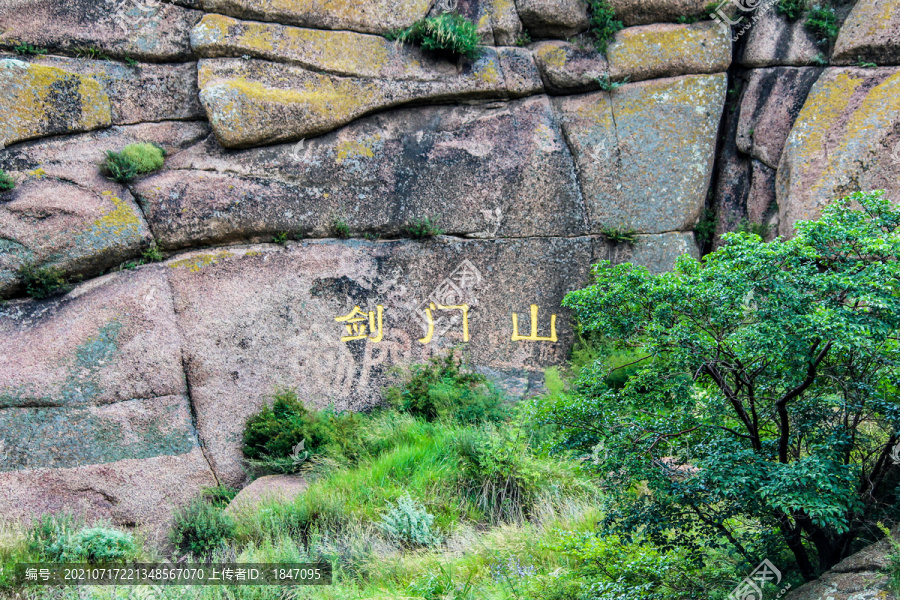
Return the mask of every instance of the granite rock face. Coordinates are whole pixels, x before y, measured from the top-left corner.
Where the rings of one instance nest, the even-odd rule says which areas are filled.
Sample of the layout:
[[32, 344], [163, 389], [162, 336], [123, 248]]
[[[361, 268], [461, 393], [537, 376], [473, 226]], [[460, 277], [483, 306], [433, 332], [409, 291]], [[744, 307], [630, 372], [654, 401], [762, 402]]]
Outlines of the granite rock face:
[[882, 65], [900, 65], [900, 3], [896, 0], [859, 0], [844, 23], [834, 48], [833, 63], [841, 65], [855, 64], [860, 61], [873, 62]]
[[516, 0], [516, 7], [518, 15], [526, 29], [533, 35], [540, 37], [557, 37], [566, 38], [586, 30], [590, 22], [586, 3], [576, 0]]

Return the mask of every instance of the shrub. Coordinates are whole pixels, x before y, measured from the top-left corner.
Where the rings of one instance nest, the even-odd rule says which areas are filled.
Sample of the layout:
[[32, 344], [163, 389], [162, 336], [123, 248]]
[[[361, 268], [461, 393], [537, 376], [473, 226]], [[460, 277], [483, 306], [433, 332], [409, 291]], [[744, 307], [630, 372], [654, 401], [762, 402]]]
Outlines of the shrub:
[[315, 455], [324, 455], [340, 460], [356, 460], [360, 450], [360, 429], [363, 417], [353, 412], [336, 413], [332, 410], [310, 411], [298, 400], [295, 391], [281, 390], [274, 394], [272, 407], [266, 406], [248, 419], [243, 438], [243, 452], [253, 465], [274, 473], [296, 473], [302, 463], [294, 449], [303, 443], [304, 458]]
[[484, 421], [498, 422], [507, 418], [509, 412], [504, 403], [502, 394], [480, 374], [462, 371], [462, 361], [455, 358], [455, 353], [450, 353], [444, 357], [432, 357], [427, 363], [412, 366], [403, 385], [388, 388], [385, 393], [386, 399], [399, 410], [429, 421], [441, 418], [452, 418], [464, 423], [474, 423]]
[[42, 299], [63, 294], [69, 291], [71, 287], [61, 270], [53, 266], [37, 267], [30, 264], [26, 264], [21, 267], [19, 271], [19, 275], [23, 281], [27, 294], [31, 297], [37, 299]]
[[426, 217], [419, 220], [413, 220], [402, 227], [402, 230], [405, 234], [414, 239], [424, 239], [436, 236], [441, 235], [445, 232], [438, 227], [437, 223], [440, 219], [440, 216], [432, 218]]
[[396, 33], [393, 37], [399, 42], [416, 44], [425, 50], [455, 56], [461, 56], [471, 59], [477, 58], [479, 54], [479, 40], [475, 23], [458, 14], [452, 13], [444, 13], [435, 17], [425, 19], [414, 24], [408, 28]]
[[333, 234], [337, 237], [342, 239], [346, 239], [350, 237], [350, 228], [348, 224], [342, 219], [338, 217], [335, 217], [332, 222], [331, 226]]
[[427, 512], [422, 504], [414, 500], [408, 495], [404, 495], [397, 500], [397, 505], [392, 505], [379, 524], [379, 529], [393, 540], [406, 547], [429, 547], [441, 544], [443, 539], [438, 530], [434, 528], [434, 516]]
[[223, 485], [213, 487], [204, 489], [201, 495], [204, 498], [214, 506], [220, 508], [225, 508], [237, 495], [239, 490]]
[[601, 229], [600, 234], [610, 242], [632, 244], [637, 241], [637, 231], [630, 228], [610, 226], [602, 226]]
[[207, 557], [214, 551], [224, 545], [225, 542], [234, 536], [235, 526], [233, 519], [219, 508], [203, 500], [197, 499], [174, 514], [173, 524], [169, 534], [169, 541], [180, 551], [202, 557]]
[[77, 529], [76, 521], [70, 515], [44, 515], [34, 523], [30, 531], [30, 548], [43, 559], [54, 562], [79, 562], [102, 563], [127, 560], [136, 556], [139, 551], [132, 535], [110, 527], [94, 527]]
[[149, 248], [142, 252], [142, 261], [145, 263], [159, 262], [163, 260], [164, 257], [161, 251], [154, 241]]
[[149, 173], [159, 169], [163, 166], [165, 158], [165, 151], [156, 145], [148, 143], [135, 143], [127, 146], [119, 153], [109, 151], [104, 166], [104, 171], [109, 178], [124, 184], [134, 179], [137, 175]]
[[14, 52], [20, 55], [43, 55], [48, 53], [47, 49], [36, 47], [28, 43], [20, 43], [13, 47]]
[[596, 49], [600, 52], [605, 54], [607, 50], [609, 42], [614, 38], [615, 34], [623, 28], [623, 23], [615, 18], [615, 14], [612, 8], [608, 4], [606, 0], [588, 0], [589, 9], [591, 20], [591, 25], [590, 32], [593, 36]]
[[810, 10], [805, 23], [805, 28], [817, 37], [817, 42], [821, 45], [828, 45], [837, 38], [840, 30], [836, 13], [833, 8], [816, 5]]
[[795, 21], [801, 17], [806, 8], [806, 0], [779, 0], [776, 5], [775, 8], [776, 13], [783, 16], [790, 21]]
[[0, 191], [7, 191], [12, 189], [15, 187], [16, 183], [14, 179], [4, 171], [0, 168]]
[[712, 243], [715, 236], [716, 227], [715, 212], [709, 209], [705, 209], [701, 215], [701, 217], [694, 229], [695, 236], [702, 248]]

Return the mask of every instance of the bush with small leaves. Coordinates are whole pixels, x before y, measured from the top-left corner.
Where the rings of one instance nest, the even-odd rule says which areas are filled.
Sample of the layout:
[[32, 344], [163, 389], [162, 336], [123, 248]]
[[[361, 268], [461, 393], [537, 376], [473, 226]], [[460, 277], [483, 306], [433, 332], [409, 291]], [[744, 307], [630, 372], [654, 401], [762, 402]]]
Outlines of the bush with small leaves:
[[14, 179], [4, 171], [0, 168], [0, 191], [7, 191], [12, 189], [15, 187], [16, 183]]
[[335, 217], [332, 222], [331, 227], [333, 234], [337, 237], [342, 239], [346, 239], [350, 237], [350, 228], [348, 224], [343, 220], [338, 217]]
[[775, 12], [790, 21], [795, 21], [800, 18], [805, 10], [807, 2], [806, 0], [779, 0], [775, 6]]
[[45, 560], [56, 562], [76, 562], [105, 563], [123, 561], [137, 557], [138, 549], [132, 534], [107, 526], [98, 526], [80, 529], [72, 516], [64, 515], [45, 515], [33, 523], [29, 534], [31, 550]]
[[378, 526], [381, 531], [392, 540], [407, 548], [436, 546], [442, 543], [443, 538], [434, 526], [434, 515], [430, 514], [421, 503], [413, 499], [408, 494], [399, 498], [396, 505], [391, 505], [390, 509], [383, 517]]
[[836, 13], [833, 8], [816, 5], [810, 10], [805, 23], [805, 28], [813, 34], [817, 39], [817, 43], [824, 46], [829, 44], [836, 39], [840, 30]]
[[596, 49], [600, 52], [605, 54], [607, 50], [608, 45], [618, 31], [624, 28], [623, 23], [615, 18], [615, 13], [606, 0], [588, 0], [589, 9], [591, 20], [590, 32], [593, 36]]
[[436, 225], [440, 219], [440, 215], [433, 217], [426, 217], [422, 219], [411, 221], [402, 227], [402, 232], [414, 239], [425, 239], [441, 235], [445, 232]]
[[19, 275], [24, 284], [27, 295], [36, 299], [42, 299], [63, 294], [69, 291], [71, 287], [61, 270], [53, 266], [37, 267], [27, 263], [20, 268]]
[[169, 541], [180, 551], [202, 557], [207, 557], [233, 537], [235, 532], [235, 522], [230, 516], [224, 513], [222, 509], [203, 500], [196, 500], [175, 514], [173, 524], [169, 534]]

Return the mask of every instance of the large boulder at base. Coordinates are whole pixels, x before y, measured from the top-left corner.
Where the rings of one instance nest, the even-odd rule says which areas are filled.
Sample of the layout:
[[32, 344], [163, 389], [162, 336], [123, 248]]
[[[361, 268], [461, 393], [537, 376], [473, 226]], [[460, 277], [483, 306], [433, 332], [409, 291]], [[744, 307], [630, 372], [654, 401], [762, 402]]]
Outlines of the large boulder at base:
[[256, 509], [261, 504], [269, 502], [289, 503], [305, 491], [308, 487], [308, 482], [304, 477], [296, 475], [270, 475], [256, 479], [238, 493], [225, 509], [226, 513], [235, 514]]
[[482, 106], [424, 107], [396, 110], [365, 118], [328, 135], [296, 145], [280, 145], [235, 152], [224, 150], [211, 139], [168, 160], [166, 171], [139, 181], [134, 187], [158, 242], [169, 249], [239, 240], [271, 241], [272, 236], [285, 231], [291, 237], [332, 237], [334, 220], [341, 219], [352, 233], [402, 236], [404, 224], [439, 216], [438, 226], [449, 234], [481, 237], [569, 236], [587, 233], [582, 199], [568, 147], [546, 95], [523, 100]]
[[53, 265], [67, 275], [94, 276], [140, 254], [151, 242], [150, 230], [127, 188], [111, 181], [101, 175], [99, 167], [107, 151], [118, 151], [128, 144], [142, 141], [159, 143], [174, 157], [180, 148], [190, 145], [209, 135], [209, 127], [202, 123], [169, 123], [112, 128], [88, 134], [27, 142], [9, 148], [0, 155], [0, 166], [18, 182], [13, 190], [0, 193], [0, 298], [20, 291], [19, 269], [27, 263], [36, 266]]
[[37, 65], [13, 59], [0, 59], [0, 146], [8, 146], [16, 142], [44, 136], [91, 130], [109, 126], [111, 122], [111, 109], [109, 97], [98, 81], [91, 77], [75, 74], [54, 67]]
[[189, 40], [190, 30], [202, 16], [201, 12], [162, 2], [123, 2], [119, 0], [0, 0], [0, 44], [7, 46], [25, 42], [40, 47], [73, 51], [82, 48], [96, 48], [113, 57], [125, 57], [156, 62], [173, 62], [187, 60], [191, 55]]
[[432, 4], [432, 0], [373, 0], [369, 2], [360, 2], [356, 0], [338, 0], [324, 4], [317, 0], [200, 0], [202, 9], [211, 13], [218, 13], [240, 18], [271, 22], [277, 22], [316, 29], [345, 30], [381, 34], [407, 27], [426, 16]]
[[900, 65], [900, 0], [858, 0], [854, 6], [849, 16], [843, 25], [835, 45], [833, 56], [833, 63], [843, 65], [854, 64], [859, 61], [874, 62], [880, 65]]
[[592, 232], [599, 233], [604, 226], [635, 230], [641, 233], [692, 230], [704, 206], [712, 170], [719, 122], [725, 101], [726, 74], [687, 76], [625, 85], [611, 93], [604, 92], [553, 99], [560, 112], [564, 131], [573, 151], [589, 217]]
[[197, 82], [197, 63], [171, 64], [155, 64], [143, 63], [133, 66], [111, 61], [79, 59], [49, 56], [29, 60], [33, 64], [59, 68], [67, 72], [87, 76], [97, 81], [109, 98], [111, 109], [111, 123], [119, 125], [168, 120], [183, 120], [204, 118], [205, 114], [199, 100]]
[[758, 15], [758, 21], [752, 22], [746, 15], [741, 25], [735, 26], [738, 33], [746, 40], [743, 45], [743, 51], [736, 61], [744, 67], [753, 68], [776, 66], [810, 66], [816, 57], [824, 52], [816, 43], [815, 37], [805, 28], [803, 17], [791, 23], [785, 18], [777, 14], [775, 10], [768, 10]]
[[[242, 480], [240, 441], [244, 422], [279, 387], [295, 388], [307, 404], [322, 407], [333, 403], [337, 409], [360, 409], [378, 402], [391, 365], [423, 361], [432, 354], [462, 343], [472, 364], [508, 371], [535, 371], [565, 361], [573, 336], [567, 312], [559, 308], [564, 294], [585, 284], [594, 254], [594, 241], [585, 237], [471, 241], [442, 238], [428, 242], [311, 242], [229, 248], [180, 256], [166, 264], [175, 296], [176, 308], [185, 336], [185, 361], [200, 434], [219, 478], [233, 486]], [[349, 326], [337, 320], [353, 313], [356, 306], [361, 309], [364, 338], [342, 342]], [[551, 315], [556, 314], [555, 327], [558, 341], [513, 340], [512, 313], [517, 313], [522, 337], [552, 338]], [[467, 319], [469, 340], [465, 342], [461, 310], [436, 307], [470, 305]], [[433, 302], [433, 337], [427, 344], [429, 308]], [[530, 307], [536, 305], [538, 332], [531, 332]], [[382, 306], [382, 328], [378, 330], [378, 306]]]
[[230, 59], [206, 59], [200, 61], [199, 74], [201, 98], [219, 142], [226, 147], [243, 147], [295, 140], [328, 132], [368, 113], [412, 102], [432, 102], [465, 99], [522, 97], [541, 90], [541, 80], [530, 54], [526, 50], [517, 48], [486, 49], [478, 61], [462, 64], [454, 76], [404, 79], [374, 79], [367, 77], [346, 77], [313, 71], [290, 65], [254, 60]]
[[731, 62], [731, 40], [727, 31], [713, 21], [705, 21], [691, 25], [659, 24], [627, 28], [617, 33], [607, 52], [610, 78], [615, 81], [636, 81], [689, 74], [725, 73]]
[[617, 19], [621, 20], [625, 26], [641, 25], [657, 23], [676, 23], [681, 17], [689, 18], [704, 15], [709, 4], [708, 0], [608, 0], [607, 4], [611, 7]]
[[554, 37], [567, 38], [587, 29], [590, 22], [586, 3], [580, 0], [516, 0], [517, 12], [526, 30], [532, 35], [539, 37]]
[[780, 234], [791, 235], [795, 221], [818, 218], [825, 204], [854, 192], [881, 189], [887, 190], [887, 198], [900, 199], [900, 67], [867, 69], [851, 67], [827, 68], [814, 86], [788, 137], [778, 169], [776, 186], [777, 200], [780, 212]]
[[821, 68], [807, 68], [776, 67], [751, 70], [739, 107], [740, 114], [736, 142], [739, 150], [754, 157], [772, 168], [777, 168], [785, 142], [798, 115], [805, 102], [810, 90], [823, 71]]

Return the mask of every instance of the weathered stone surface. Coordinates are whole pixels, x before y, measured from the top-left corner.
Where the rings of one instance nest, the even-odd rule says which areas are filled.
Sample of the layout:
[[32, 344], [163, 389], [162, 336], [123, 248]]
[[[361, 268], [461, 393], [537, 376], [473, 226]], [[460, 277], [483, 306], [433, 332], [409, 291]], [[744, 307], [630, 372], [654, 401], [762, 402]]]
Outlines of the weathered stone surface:
[[833, 600], [896, 600], [896, 596], [888, 591], [889, 574], [884, 573], [864, 572], [839, 574], [835, 573], [828, 573], [817, 580], [790, 592], [782, 598], [786, 600], [820, 600], [833, 598]]
[[119, 526], [138, 526], [151, 543], [162, 543], [173, 512], [199, 495], [202, 489], [216, 485], [216, 481], [200, 449], [195, 447], [190, 452], [176, 456], [162, 456], [146, 459], [128, 459], [115, 462], [69, 468], [24, 470], [0, 473], [0, 514], [4, 520], [27, 521], [44, 514], [66, 511], [79, 513], [87, 520], [108, 520]]
[[307, 489], [308, 483], [304, 477], [293, 475], [270, 475], [256, 479], [240, 491], [225, 509], [225, 513], [234, 514], [253, 509], [265, 502], [279, 502], [288, 503], [301, 494]]
[[803, 68], [778, 67], [752, 70], [741, 101], [736, 144], [741, 151], [756, 158], [772, 168], [777, 168], [785, 142], [798, 115], [805, 102], [810, 90], [823, 71], [819, 68]]
[[687, 76], [625, 85], [611, 93], [599, 93], [553, 99], [562, 115], [563, 128], [574, 154], [589, 216], [592, 232], [599, 232], [604, 225], [636, 230], [643, 233], [691, 230], [697, 221], [704, 204], [713, 165], [716, 135], [725, 97], [726, 75]]
[[39, 47], [73, 51], [78, 48], [94, 47], [113, 57], [129, 56], [136, 59], [160, 62], [184, 61], [190, 57], [189, 32], [201, 16], [201, 12], [166, 3], [135, 3], [110, 0], [1, 0], [0, 5], [0, 43], [7, 45], [24, 41]]
[[137, 399], [187, 395], [181, 362], [180, 337], [164, 272], [160, 267], [145, 267], [137, 270], [112, 274], [81, 285], [60, 299], [41, 301], [11, 301], [0, 307], [0, 339], [5, 340], [0, 349], [0, 409], [52, 407], [78, 409]]
[[592, 47], [576, 45], [568, 42], [554, 40], [541, 42], [533, 46], [533, 56], [548, 92], [558, 94], [596, 91], [600, 89], [599, 79], [609, 74], [609, 66], [606, 58]]
[[111, 107], [111, 122], [118, 125], [167, 120], [199, 119], [205, 116], [198, 95], [196, 63], [158, 65], [145, 63], [131, 67], [118, 62], [57, 57], [46, 57], [31, 60], [32, 64], [56, 67], [68, 72], [87, 76], [98, 82], [108, 97]]
[[[715, 226], [713, 231], [703, 232], [709, 239], [698, 240], [707, 248], [715, 249], [721, 246], [721, 234], [735, 230], [739, 223], [747, 217], [747, 203], [751, 186], [751, 159], [746, 155], [739, 152], [736, 145], [736, 139], [739, 116], [738, 111], [728, 111], [726, 115], [721, 150], [717, 157], [713, 191], [713, 211], [715, 218]], [[707, 214], [707, 218], [714, 216]]]
[[27, 470], [42, 468], [64, 468], [112, 462], [128, 459], [142, 459], [165, 455], [178, 455], [187, 453], [197, 447], [197, 441], [192, 427], [188, 399], [182, 396], [171, 396], [161, 398], [125, 401], [106, 406], [22, 408], [0, 409], [0, 439], [5, 443], [0, 458], [0, 471]]
[[282, 23], [317, 29], [346, 30], [382, 34], [410, 25], [426, 16], [432, 3], [428, 0], [374, 0], [365, 4], [354, 0], [337, 0], [324, 6], [316, 0], [201, 0], [202, 10], [241, 18]]
[[[823, 49], [817, 45], [814, 36], [805, 29], [803, 18], [791, 23], [772, 9], [759, 15], [759, 19], [750, 26], [743, 35], [746, 39], [742, 52], [737, 62], [743, 66], [753, 68], [776, 66], [806, 66], [812, 64], [815, 57], [823, 53]], [[744, 22], [749, 21], [745, 16]]]
[[181, 147], [190, 145], [209, 135], [209, 127], [202, 123], [162, 123], [113, 128], [88, 134], [22, 143], [8, 149], [0, 157], [0, 166], [18, 182], [12, 191], [0, 192], [0, 298], [17, 293], [19, 286], [18, 270], [26, 263], [55, 266], [69, 275], [93, 276], [128, 259], [138, 256], [151, 240], [150, 232], [140, 210], [126, 188], [103, 177], [98, 169], [107, 151], [116, 151], [133, 142], [146, 141], [159, 143], [174, 157]]
[[516, 0], [516, 6], [517, 12], [526, 30], [532, 35], [540, 37], [556, 37], [567, 38], [587, 29], [590, 22], [586, 4], [580, 0]]
[[[448, 237], [429, 242], [307, 242], [280, 247], [270, 245], [232, 248], [182, 256], [167, 264], [176, 299], [176, 308], [185, 336], [186, 366], [200, 434], [217, 475], [232, 486], [242, 480], [240, 436], [245, 421], [279, 385], [295, 388], [306, 403], [322, 407], [332, 402], [338, 409], [361, 408], [377, 401], [390, 365], [423, 360], [434, 352], [464, 341], [460, 310], [435, 310], [435, 336], [427, 346], [419, 341], [428, 334], [424, 310], [430, 302], [447, 306], [469, 303], [467, 352], [473, 364], [500, 369], [536, 370], [565, 360], [572, 335], [566, 312], [558, 308], [564, 294], [585, 282], [593, 254], [591, 238], [534, 238], [526, 240], [460, 241]], [[376, 313], [376, 305], [384, 306], [382, 341], [340, 341], [346, 327], [334, 319], [350, 314], [354, 306]], [[522, 336], [531, 335], [529, 305], [539, 305], [538, 336], [550, 336], [551, 313], [556, 314], [557, 341], [512, 341], [512, 313], [518, 313]]]
[[835, 45], [833, 56], [833, 63], [844, 65], [854, 64], [859, 60], [876, 63], [880, 65], [900, 65], [900, 0], [859, 0], [854, 6], [849, 16], [843, 25]]
[[476, 22], [480, 24], [485, 22], [489, 23], [493, 36], [492, 45], [503, 46], [515, 45], [523, 30], [523, 26], [516, 9], [515, 0], [481, 0], [477, 3], [479, 12]]
[[786, 143], [778, 170], [776, 187], [780, 217], [780, 234], [789, 236], [796, 221], [817, 218], [824, 204], [858, 190], [886, 189], [889, 199], [900, 196], [900, 75], [900, 68], [864, 69], [849, 67], [827, 69], [813, 87]]
[[0, 145], [9, 145], [16, 142], [44, 136], [97, 129], [111, 125], [111, 110], [109, 98], [101, 85], [93, 78], [70, 73], [53, 67], [36, 65], [13, 59], [1, 59], [0, 64]]
[[751, 160], [751, 183], [747, 203], [746, 218], [748, 224], [757, 224], [766, 227], [766, 235], [761, 236], [768, 240], [777, 236], [779, 220], [775, 183], [776, 179], [776, 171], [758, 160]]
[[477, 237], [569, 236], [586, 233], [581, 194], [574, 172], [571, 156], [547, 97], [541, 96], [518, 101], [478, 107], [423, 107], [378, 114], [298, 146], [284, 145], [229, 153], [210, 140], [168, 160], [169, 171], [143, 179], [134, 186], [159, 244], [172, 248], [240, 240], [268, 241], [279, 232], [331, 238], [334, 218], [341, 218], [353, 232], [401, 236], [403, 224], [440, 214], [439, 226], [450, 234]]
[[655, 23], [676, 22], [682, 17], [693, 17], [705, 14], [706, 6], [710, 3], [705, 0], [608, 0], [608, 4], [613, 10], [617, 19], [621, 20], [625, 26], [642, 25]]
[[691, 25], [679, 25], [659, 24], [627, 28], [617, 33], [607, 52], [610, 78], [615, 81], [640, 81], [662, 77], [670, 77], [687, 74], [708, 74], [726, 72], [731, 62], [731, 40], [727, 31], [713, 21], [706, 21]]
[[698, 248], [693, 232], [672, 232], [663, 234], [647, 235], [638, 235], [635, 244], [617, 243], [609, 243], [599, 239], [595, 244], [594, 261], [607, 260], [615, 264], [629, 262], [647, 267], [651, 272], [658, 273], [672, 270], [677, 259], [682, 255], [687, 254], [696, 258], [700, 257]]
[[367, 77], [345, 77], [307, 70], [299, 67], [255, 60], [227, 59], [206, 59], [200, 61], [199, 74], [201, 97], [219, 142], [226, 147], [242, 147], [288, 141], [325, 133], [368, 113], [407, 103], [461, 99], [521, 97], [541, 90], [540, 77], [529, 52], [518, 48], [501, 48], [496, 50], [487, 49], [478, 61], [461, 65], [456, 75], [437, 79], [374, 79]]

